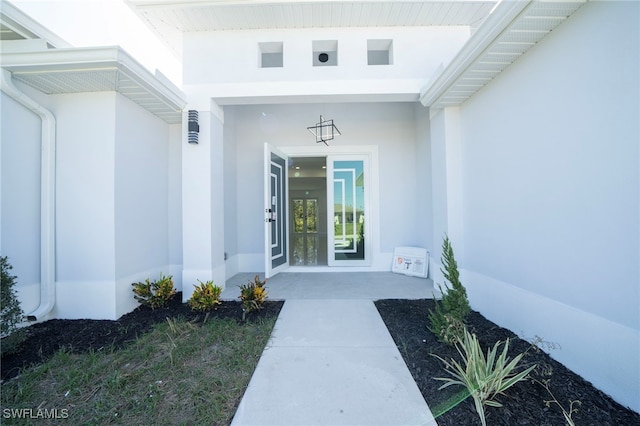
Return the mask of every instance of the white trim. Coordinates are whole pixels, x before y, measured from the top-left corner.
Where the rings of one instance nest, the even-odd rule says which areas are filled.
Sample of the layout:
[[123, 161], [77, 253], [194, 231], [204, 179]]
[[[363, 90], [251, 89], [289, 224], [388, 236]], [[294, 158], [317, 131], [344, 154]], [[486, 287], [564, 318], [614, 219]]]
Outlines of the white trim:
[[[368, 205], [370, 220], [366, 221], [366, 231], [369, 236], [365, 247], [368, 251], [364, 256], [369, 259], [369, 266], [334, 266], [330, 267], [320, 266], [316, 267], [310, 266], [304, 266], [296, 267], [298, 272], [312, 272], [316, 270], [328, 272], [363, 271], [390, 271], [391, 265], [392, 253], [380, 253], [380, 201], [379, 193], [380, 189], [379, 180], [378, 145], [333, 145], [329, 146], [321, 145], [295, 146], [280, 146], [279, 149], [290, 157], [328, 157], [332, 155], [343, 155], [368, 156], [369, 166], [368, 197], [369, 205]], [[294, 267], [290, 267], [291, 272]]]

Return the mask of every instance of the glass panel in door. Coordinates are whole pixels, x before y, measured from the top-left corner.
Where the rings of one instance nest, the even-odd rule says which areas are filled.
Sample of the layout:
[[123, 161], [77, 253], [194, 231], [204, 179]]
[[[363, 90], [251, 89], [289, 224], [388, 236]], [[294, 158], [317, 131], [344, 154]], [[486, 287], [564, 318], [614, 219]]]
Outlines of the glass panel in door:
[[329, 205], [332, 210], [333, 223], [329, 242], [330, 258], [330, 264], [353, 264], [363, 265], [367, 261], [365, 248], [366, 226], [365, 218], [366, 204], [365, 190], [366, 172], [365, 161], [361, 159], [353, 160], [337, 160], [331, 160], [331, 177], [329, 186], [330, 198]]
[[318, 199], [291, 199], [293, 221], [291, 235], [293, 248], [293, 252], [291, 260], [292, 265], [318, 265], [318, 248], [319, 244], [318, 223]]

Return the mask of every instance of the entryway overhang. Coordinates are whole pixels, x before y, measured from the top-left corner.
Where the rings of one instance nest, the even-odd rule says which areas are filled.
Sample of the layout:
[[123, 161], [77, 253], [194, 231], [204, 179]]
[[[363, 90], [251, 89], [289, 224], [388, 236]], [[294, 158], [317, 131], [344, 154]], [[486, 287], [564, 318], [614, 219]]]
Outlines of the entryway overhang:
[[367, 27], [444, 26], [460, 25], [469, 26], [473, 30], [480, 25], [495, 5], [497, 0], [416, 1], [412, 0], [399, 1], [391, 0], [357, 1], [276, 0], [272, 1], [256, 0], [127, 0], [127, 3], [134, 11], [165, 43], [178, 57], [182, 57], [182, 34], [190, 32], [244, 30], [289, 29]]

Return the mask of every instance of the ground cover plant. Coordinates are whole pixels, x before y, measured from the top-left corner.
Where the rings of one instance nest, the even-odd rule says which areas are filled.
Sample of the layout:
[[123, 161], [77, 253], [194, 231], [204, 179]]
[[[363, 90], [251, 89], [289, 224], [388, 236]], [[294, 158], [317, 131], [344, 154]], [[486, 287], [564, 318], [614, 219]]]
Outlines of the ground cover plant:
[[[581, 377], [550, 357], [541, 347], [548, 351], [563, 350], [557, 346], [554, 350], [531, 335], [531, 340], [538, 340], [535, 345], [486, 319], [479, 313], [473, 310], [465, 317], [468, 331], [475, 334], [485, 352], [499, 341], [505, 342], [509, 338], [509, 355], [513, 356], [524, 353], [520, 363], [524, 368], [536, 364], [528, 379], [517, 383], [496, 399], [503, 407], [485, 407], [486, 424], [496, 426], [528, 425], [537, 426], [554, 426], [570, 424], [564, 415], [570, 414], [575, 425], [612, 426], [640, 425], [640, 415], [616, 402]], [[430, 331], [427, 313], [435, 307], [434, 300], [423, 299], [419, 300], [381, 300], [374, 302], [427, 403], [435, 415], [442, 413], [436, 420], [439, 426], [465, 426], [482, 425], [473, 401], [461, 386], [450, 386], [439, 391], [442, 382], [435, 379], [446, 374], [442, 362], [431, 354], [436, 354], [445, 359], [454, 359], [461, 363], [462, 359], [456, 348], [441, 341]]]
[[[27, 338], [16, 352], [2, 358], [2, 424], [32, 424], [33, 420], [7, 418], [11, 410], [31, 410], [30, 415], [42, 414], [68, 420], [75, 424], [195, 424], [228, 425], [231, 420], [268, 339], [283, 302], [267, 300], [260, 311], [253, 312], [243, 320], [241, 301], [226, 301], [206, 313], [194, 311], [181, 301], [180, 292], [163, 306], [152, 309], [144, 305], [115, 321], [89, 320], [53, 320], [35, 324], [28, 329]], [[38, 419], [38, 424], [56, 423], [55, 420]]]

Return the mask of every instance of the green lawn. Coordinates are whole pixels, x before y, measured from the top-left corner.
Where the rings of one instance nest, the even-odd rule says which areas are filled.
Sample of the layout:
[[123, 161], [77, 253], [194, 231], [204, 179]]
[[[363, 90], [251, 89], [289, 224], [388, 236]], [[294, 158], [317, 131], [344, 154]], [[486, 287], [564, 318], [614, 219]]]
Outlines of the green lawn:
[[9, 418], [12, 410], [31, 409], [30, 415], [67, 417], [63, 420], [38, 420], [37, 424], [57, 424], [64, 423], [81, 425], [114, 424], [186, 424], [229, 425], [275, 324], [275, 317], [239, 324], [231, 319], [212, 319], [205, 323], [193, 323], [183, 320], [169, 320], [156, 326], [149, 332], [124, 349], [77, 355], [61, 351], [46, 363], [26, 370], [18, 377], [2, 384], [2, 424], [34, 424], [34, 420]]

